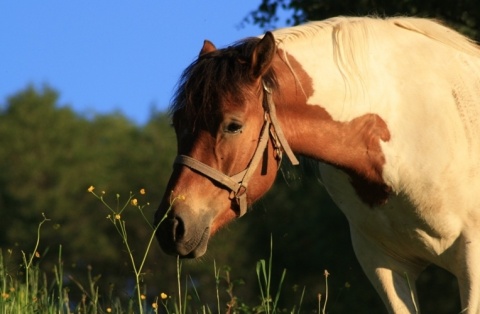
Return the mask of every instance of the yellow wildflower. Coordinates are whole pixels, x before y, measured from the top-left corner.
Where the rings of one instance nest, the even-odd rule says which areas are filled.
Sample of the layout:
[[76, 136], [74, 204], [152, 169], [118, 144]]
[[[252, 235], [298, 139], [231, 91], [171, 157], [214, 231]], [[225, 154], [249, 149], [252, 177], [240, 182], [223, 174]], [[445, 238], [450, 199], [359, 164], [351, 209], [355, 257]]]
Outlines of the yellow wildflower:
[[134, 197], [131, 201], [131, 205], [136, 206], [138, 205], [138, 200], [135, 198]]
[[40, 258], [40, 254], [37, 250], [34, 255], [35, 255], [36, 258]]
[[157, 303], [152, 303], [152, 307], [154, 310], [157, 309], [158, 306]]
[[160, 295], [160, 298], [163, 300], [167, 299], [168, 295], [167, 294], [162, 292]]
[[116, 214], [115, 217], [116, 220], [120, 220], [121, 218], [120, 214]]
[[143, 188], [141, 189], [140, 190], [140, 194], [142, 195], [146, 194], [146, 192], [144, 188]]
[[9, 294], [7, 293], [2, 293], [2, 298], [4, 299], [8, 299], [9, 298]]
[[107, 309], [106, 307], [106, 312], [109, 313], [113, 312], [112, 311], [112, 310], [109, 306]]
[[140, 295], [142, 296], [140, 296], [142, 300], [145, 300], [146, 298], [147, 297], [143, 294]]
[[91, 193], [93, 192], [95, 188], [93, 187], [95, 186], [90, 186], [87, 191]]

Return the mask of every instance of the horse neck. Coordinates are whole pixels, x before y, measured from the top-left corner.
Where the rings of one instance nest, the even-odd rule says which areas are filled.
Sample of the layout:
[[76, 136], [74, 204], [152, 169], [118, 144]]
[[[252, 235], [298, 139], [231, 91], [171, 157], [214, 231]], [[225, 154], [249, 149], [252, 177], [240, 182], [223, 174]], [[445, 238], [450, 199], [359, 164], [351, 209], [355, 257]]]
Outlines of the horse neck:
[[280, 125], [290, 146], [295, 153], [319, 160], [333, 162], [338, 151], [337, 139], [342, 138], [343, 123], [334, 121], [326, 111], [321, 106], [310, 105], [299, 99], [292, 100], [291, 95], [284, 97], [289, 93], [283, 93], [276, 97], [277, 113]]
[[335, 121], [320, 103], [309, 103], [315, 97], [311, 97], [314, 93], [312, 80], [294, 58], [285, 63], [281, 59], [274, 63], [279, 88], [274, 93], [274, 100], [280, 125], [290, 146], [295, 153], [342, 167], [353, 171], [374, 182], [383, 182], [381, 175], [384, 159], [380, 146], [380, 140], [387, 141], [391, 137], [386, 125], [376, 114], [365, 114], [348, 121]]
[[342, 124], [333, 120], [326, 110], [319, 104], [308, 104], [310, 98], [314, 93], [312, 80], [295, 58], [280, 50], [273, 64], [277, 77], [278, 87], [274, 94], [274, 99], [277, 109], [277, 114], [282, 128], [287, 140], [295, 153], [318, 159], [323, 159], [322, 152], [328, 144], [325, 137], [338, 137]]

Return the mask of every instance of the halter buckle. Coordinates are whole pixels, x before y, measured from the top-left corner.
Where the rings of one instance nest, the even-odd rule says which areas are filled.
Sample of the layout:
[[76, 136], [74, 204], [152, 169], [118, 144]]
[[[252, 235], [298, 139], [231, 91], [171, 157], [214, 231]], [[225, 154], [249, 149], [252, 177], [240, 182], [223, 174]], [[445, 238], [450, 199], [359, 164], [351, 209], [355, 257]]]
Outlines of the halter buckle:
[[229, 199], [232, 200], [236, 199], [237, 200], [244, 194], [246, 193], [247, 189], [246, 185], [240, 184], [237, 190], [231, 190], [229, 194]]

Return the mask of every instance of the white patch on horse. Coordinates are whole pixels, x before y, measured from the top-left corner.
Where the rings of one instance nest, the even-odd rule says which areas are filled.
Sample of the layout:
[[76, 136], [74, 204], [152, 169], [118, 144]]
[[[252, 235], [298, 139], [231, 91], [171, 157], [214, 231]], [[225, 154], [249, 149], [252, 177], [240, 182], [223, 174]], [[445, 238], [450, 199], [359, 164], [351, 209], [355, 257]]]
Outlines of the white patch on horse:
[[428, 263], [434, 263], [450, 271], [458, 278], [462, 303], [466, 313], [480, 313], [480, 175], [480, 49], [465, 37], [432, 21], [413, 18], [376, 19], [372, 18], [336, 18], [273, 32], [279, 47], [297, 60], [313, 81], [314, 94], [308, 99], [308, 104], [322, 106], [336, 121], [348, 121], [367, 113], [377, 113], [387, 124], [392, 138], [381, 145], [386, 161], [383, 171], [383, 179], [395, 192], [385, 205], [373, 208], [360, 201], [345, 172], [328, 165], [320, 164], [321, 178], [332, 197], [348, 218], [351, 227], [353, 244], [360, 262], [391, 313], [414, 312], [417, 307], [411, 297], [406, 276], [413, 282]]

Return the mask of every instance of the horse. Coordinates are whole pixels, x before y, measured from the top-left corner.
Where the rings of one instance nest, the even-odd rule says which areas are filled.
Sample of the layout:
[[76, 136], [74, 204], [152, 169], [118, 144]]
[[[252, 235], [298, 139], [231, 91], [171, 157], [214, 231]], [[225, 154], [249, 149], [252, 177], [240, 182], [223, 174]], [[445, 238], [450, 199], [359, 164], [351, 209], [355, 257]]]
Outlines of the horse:
[[414, 282], [427, 265], [434, 264], [452, 273], [458, 281], [462, 313], [480, 313], [480, 196], [480, 53], [480, 49], [473, 41], [436, 21], [411, 17], [380, 18], [376, 17], [338, 17], [268, 32], [258, 37], [246, 38], [220, 50], [206, 39], [197, 58], [182, 74], [170, 108], [178, 146], [178, 152], [166, 191], [155, 216], [158, 242], [165, 252], [185, 258], [195, 258], [204, 254], [210, 237], [225, 224], [245, 214], [250, 206], [271, 188], [283, 157], [298, 165], [297, 155], [318, 162], [319, 178], [334, 201], [347, 218], [356, 257], [390, 313], [416, 313], [418, 298]]

